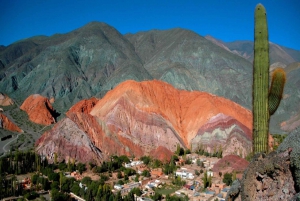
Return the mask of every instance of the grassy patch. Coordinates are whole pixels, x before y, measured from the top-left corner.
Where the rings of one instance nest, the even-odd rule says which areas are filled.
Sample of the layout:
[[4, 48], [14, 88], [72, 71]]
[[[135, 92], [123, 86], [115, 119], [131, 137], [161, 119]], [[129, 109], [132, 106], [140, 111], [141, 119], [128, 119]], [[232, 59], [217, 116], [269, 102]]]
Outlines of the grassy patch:
[[180, 189], [181, 188], [176, 186], [170, 185], [165, 185], [167, 186], [163, 186], [161, 189], [157, 188], [155, 190], [156, 193], [159, 193], [165, 195], [171, 194]]

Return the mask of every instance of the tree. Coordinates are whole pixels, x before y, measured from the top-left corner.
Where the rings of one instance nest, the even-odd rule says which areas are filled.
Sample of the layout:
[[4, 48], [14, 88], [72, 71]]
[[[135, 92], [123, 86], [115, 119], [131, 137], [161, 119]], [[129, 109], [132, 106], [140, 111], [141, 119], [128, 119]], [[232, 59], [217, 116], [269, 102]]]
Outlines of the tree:
[[80, 188], [78, 182], [74, 182], [71, 187], [71, 192], [75, 193], [73, 194], [79, 195], [80, 191]]
[[82, 174], [85, 170], [86, 172], [86, 165], [80, 162], [77, 164], [77, 168], [80, 174]]
[[184, 149], [181, 147], [179, 146], [181, 145], [177, 144], [177, 148], [175, 154], [179, 155], [180, 156], [184, 155]]
[[54, 164], [57, 164], [58, 160], [57, 162], [58, 155], [57, 157], [57, 153], [54, 153]]
[[50, 186], [52, 191], [54, 189], [60, 190], [59, 189], [59, 182], [57, 181], [53, 181]]
[[67, 167], [67, 166], [64, 161], [60, 163], [59, 162], [58, 168], [62, 171], [68, 168]]
[[233, 171], [232, 176], [232, 181], [235, 181], [236, 179], [236, 171]]
[[139, 159], [142, 160], [145, 165], [148, 165], [151, 161], [151, 160], [150, 156], [144, 156]]
[[225, 173], [223, 178], [223, 182], [228, 186], [230, 186], [231, 185], [233, 181], [232, 180], [232, 174], [230, 173]]
[[57, 201], [68, 200], [68, 196], [65, 194], [60, 192], [56, 189], [52, 189], [54, 190], [51, 190], [51, 200], [53, 201]]
[[48, 179], [51, 181], [59, 181], [60, 175], [57, 173], [53, 172], [48, 175]]
[[184, 154], [191, 154], [191, 153], [190, 149], [186, 149], [184, 152]]
[[157, 192], [155, 192], [155, 193], [152, 197], [151, 195], [151, 199], [155, 200], [153, 201], [158, 201], [162, 199], [162, 194], [161, 194]]
[[81, 180], [81, 184], [82, 182], [83, 184], [87, 185], [91, 184], [92, 180], [91, 177], [85, 177]]
[[32, 175], [31, 180], [31, 181], [35, 186], [37, 183], [37, 181], [39, 177], [37, 174], [33, 174], [35, 175]]
[[202, 179], [203, 181], [204, 188], [210, 187], [212, 183], [212, 178], [210, 174], [209, 177], [207, 172], [206, 170]]
[[145, 177], [150, 177], [150, 172], [147, 170], [143, 170], [142, 174], [141, 175]]

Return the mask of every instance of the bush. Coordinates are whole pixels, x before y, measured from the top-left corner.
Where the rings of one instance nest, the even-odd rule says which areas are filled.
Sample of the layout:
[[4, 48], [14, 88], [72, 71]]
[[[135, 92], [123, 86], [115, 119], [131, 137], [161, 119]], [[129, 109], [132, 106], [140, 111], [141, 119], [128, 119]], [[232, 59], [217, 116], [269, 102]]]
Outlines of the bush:
[[233, 181], [232, 180], [232, 173], [225, 173], [223, 178], [223, 182], [228, 186], [230, 186], [231, 185]]

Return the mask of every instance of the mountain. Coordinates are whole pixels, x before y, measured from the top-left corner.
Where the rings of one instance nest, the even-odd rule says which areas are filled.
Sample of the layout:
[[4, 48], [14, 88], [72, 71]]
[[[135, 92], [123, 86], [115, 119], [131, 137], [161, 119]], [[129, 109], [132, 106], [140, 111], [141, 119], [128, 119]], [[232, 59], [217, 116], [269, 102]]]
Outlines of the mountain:
[[[66, 111], [78, 101], [92, 97], [101, 98], [109, 91], [122, 82], [128, 80], [142, 81], [155, 79], [167, 82], [177, 88], [192, 91], [203, 91], [227, 98], [251, 110], [252, 90], [252, 42], [243, 42], [225, 43], [219, 40], [207, 37], [205, 38], [191, 31], [179, 28], [162, 31], [158, 30], [122, 35], [114, 28], [104, 23], [92, 22], [80, 28], [66, 34], [56, 34], [52, 36], [38, 36], [16, 42], [6, 47], [0, 46], [0, 92], [7, 94], [20, 104], [28, 97], [33, 94], [38, 94], [55, 101], [52, 105], [61, 116], [56, 120], [62, 119]], [[280, 124], [286, 121], [298, 111], [300, 100], [299, 96], [291, 94], [297, 92], [293, 83], [297, 82], [297, 70], [288, 71], [288, 76], [285, 99], [282, 104], [285, 111], [279, 110], [271, 119], [271, 132], [282, 132]], [[295, 61], [300, 62], [300, 55], [299, 51], [271, 44], [271, 61], [274, 61], [272, 68], [281, 63], [287, 67]]]
[[0, 60], [4, 67], [0, 71], [0, 90], [9, 94], [13, 98], [23, 102], [24, 98], [32, 94], [40, 94], [49, 98], [53, 97], [56, 100], [54, 105], [58, 111], [64, 111], [72, 105], [80, 100], [96, 95], [101, 96], [111, 89], [117, 84], [125, 80], [132, 79], [138, 80], [153, 79], [143, 67], [142, 62], [139, 57], [135, 54], [133, 46], [116, 30], [112, 27], [104, 23], [92, 22], [83, 27], [66, 34], [59, 34], [49, 37], [34, 37], [10, 45], [0, 52]]
[[[252, 123], [252, 116], [250, 111], [227, 99], [204, 92], [180, 90], [167, 83], [158, 80], [138, 82], [129, 80], [122, 83], [106, 94], [103, 98], [98, 100], [94, 98], [80, 101], [67, 112], [67, 117], [57, 123], [54, 128], [46, 132], [36, 143], [37, 151], [50, 158], [55, 152], [61, 160], [71, 158], [81, 161], [86, 160], [82, 158], [87, 149], [94, 150], [90, 157], [97, 161], [101, 161], [113, 155], [126, 155], [139, 157], [145, 155], [151, 155], [159, 150], [164, 150], [165, 155], [160, 158], [169, 159], [178, 145], [196, 150], [201, 145], [205, 146], [208, 151], [212, 152], [214, 147], [222, 147], [223, 154], [226, 155], [238, 152], [245, 157], [249, 153], [252, 145], [251, 135]], [[204, 129], [208, 120], [212, 120], [210, 126]], [[202, 135], [204, 130], [206, 134]], [[203, 140], [199, 141], [202, 136]]]
[[30, 120], [35, 123], [47, 126], [56, 122], [55, 121], [56, 114], [50, 102], [47, 98], [42, 96], [38, 94], [34, 94], [34, 95], [29, 96], [23, 103], [20, 107], [21, 110], [25, 111], [28, 115]]
[[227, 51], [201, 36], [192, 31], [181, 29], [170, 29], [172, 30], [162, 31], [154, 30], [146, 32], [140, 32], [136, 34], [128, 34], [124, 36], [133, 44], [138, 55], [144, 62], [145, 69], [156, 79], [165, 81], [180, 89], [204, 91], [228, 98], [246, 107], [250, 107], [251, 103], [249, 96], [251, 92], [251, 78], [248, 74], [252, 74], [251, 63], [239, 56]]
[[[254, 46], [254, 42], [252, 41], [243, 41], [225, 42], [216, 39], [209, 35], [204, 37], [221, 47], [246, 59], [252, 63], [253, 62], [254, 54], [253, 50]], [[299, 62], [300, 60], [300, 51], [295, 50], [275, 44], [275, 43], [270, 42], [269, 44], [270, 58], [270, 63], [271, 65], [275, 63], [282, 63], [283, 65], [287, 65], [295, 62]]]

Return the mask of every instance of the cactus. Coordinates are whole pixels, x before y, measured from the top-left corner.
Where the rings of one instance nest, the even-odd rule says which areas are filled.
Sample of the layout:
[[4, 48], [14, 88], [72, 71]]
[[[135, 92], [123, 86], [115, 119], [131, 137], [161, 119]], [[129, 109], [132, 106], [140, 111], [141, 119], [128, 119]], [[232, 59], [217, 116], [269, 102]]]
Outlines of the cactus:
[[269, 93], [269, 111], [270, 115], [273, 115], [277, 109], [279, 105], [282, 98], [283, 90], [284, 90], [284, 86], [286, 79], [286, 75], [285, 71], [281, 68], [276, 68], [272, 74], [272, 76], [271, 87]]
[[279, 105], [281, 99], [285, 81], [285, 74], [283, 70], [275, 70], [273, 76], [272, 80], [272, 84], [269, 95], [269, 51], [268, 32], [266, 14], [266, 10], [262, 4], [258, 4], [255, 9], [255, 13], [254, 50], [254, 59], [253, 66], [254, 64], [253, 75], [253, 152], [256, 153], [262, 152], [267, 153], [268, 149], [269, 121], [270, 115], [274, 114], [274, 113]]

